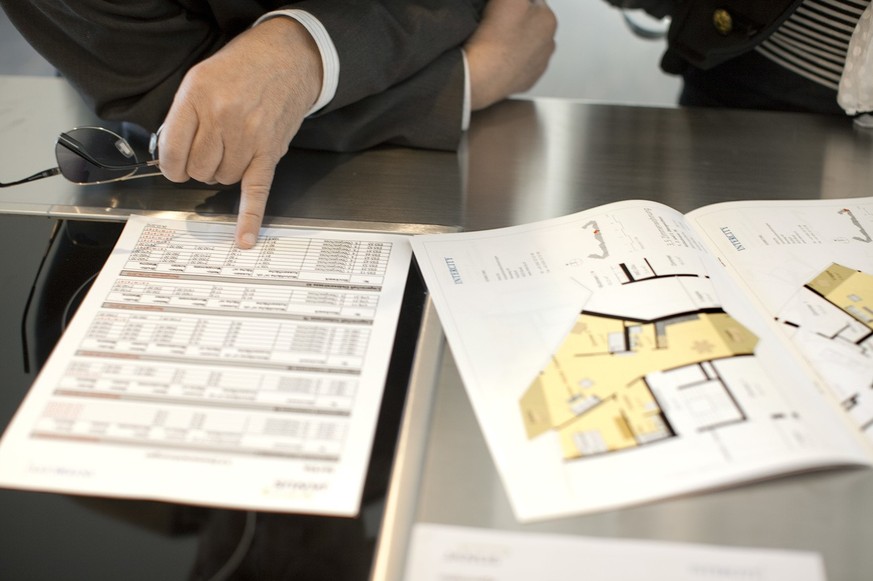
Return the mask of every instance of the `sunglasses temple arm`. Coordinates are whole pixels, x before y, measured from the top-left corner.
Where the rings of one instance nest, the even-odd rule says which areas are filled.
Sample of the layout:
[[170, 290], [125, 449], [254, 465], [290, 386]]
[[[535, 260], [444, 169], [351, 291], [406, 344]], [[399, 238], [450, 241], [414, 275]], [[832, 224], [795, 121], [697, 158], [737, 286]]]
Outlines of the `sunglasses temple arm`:
[[150, 171], [149, 173], [137, 174], [132, 175], [114, 179], [112, 180], [108, 180], [102, 183], [122, 182], [139, 179], [142, 178], [153, 177], [161, 175], [160, 171], [152, 173]]
[[0, 183], [0, 188], [13, 186], [54, 176], [59, 174], [60, 172], [59, 168], [52, 168], [37, 173], [23, 179], [9, 183]]

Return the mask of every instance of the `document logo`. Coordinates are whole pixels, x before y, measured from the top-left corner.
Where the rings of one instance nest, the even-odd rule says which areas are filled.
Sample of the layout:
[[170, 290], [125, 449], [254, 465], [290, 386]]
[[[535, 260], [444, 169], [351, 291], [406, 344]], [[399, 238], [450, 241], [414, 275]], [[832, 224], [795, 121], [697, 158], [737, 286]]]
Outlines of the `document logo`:
[[451, 257], [445, 257], [445, 261], [454, 284], [464, 284], [462, 279], [459, 271], [454, 261]]
[[744, 246], [728, 227], [722, 227], [720, 230], [727, 238], [737, 251], [741, 251], [745, 250]]

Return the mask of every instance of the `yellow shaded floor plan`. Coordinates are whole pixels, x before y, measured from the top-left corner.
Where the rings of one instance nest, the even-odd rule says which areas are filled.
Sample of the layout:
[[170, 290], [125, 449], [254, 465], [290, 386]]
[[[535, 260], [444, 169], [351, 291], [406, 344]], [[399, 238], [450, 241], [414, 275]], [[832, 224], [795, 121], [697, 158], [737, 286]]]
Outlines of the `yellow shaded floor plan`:
[[552, 429], [559, 435], [564, 458], [568, 460], [632, 448], [677, 436], [676, 422], [681, 422], [684, 430], [704, 431], [745, 420], [745, 415], [718, 371], [722, 360], [753, 355], [757, 337], [720, 308], [707, 308], [644, 320], [592, 312], [581, 312], [573, 328], [548, 365], [522, 396], [520, 406], [528, 438], [532, 439]]
[[864, 431], [873, 433], [873, 275], [836, 263], [831, 263], [805, 284], [782, 309], [776, 318], [785, 326], [796, 345], [803, 351], [810, 362], [823, 376], [831, 378], [831, 385], [844, 408]]
[[[848, 336], [844, 339], [855, 344], [862, 350], [870, 350], [873, 343], [873, 275], [858, 271], [836, 263], [833, 263], [805, 286], [827, 304], [834, 308], [845, 317], [835, 336]], [[853, 325], [856, 329], [853, 334], [846, 333]]]

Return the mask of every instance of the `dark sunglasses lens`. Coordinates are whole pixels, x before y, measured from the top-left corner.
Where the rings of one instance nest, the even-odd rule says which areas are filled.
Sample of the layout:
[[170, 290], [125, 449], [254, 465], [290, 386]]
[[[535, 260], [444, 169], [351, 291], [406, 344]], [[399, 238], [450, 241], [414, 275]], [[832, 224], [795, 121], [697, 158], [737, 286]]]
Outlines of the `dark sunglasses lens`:
[[[66, 132], [67, 136], [76, 141], [85, 152], [99, 163], [114, 166], [123, 166], [137, 163], [136, 156], [126, 141], [106, 130], [95, 128], [81, 128]], [[135, 169], [113, 169], [101, 167], [89, 161], [71, 149], [58, 142], [55, 147], [56, 157], [60, 171], [65, 178], [76, 183], [93, 183], [119, 179], [135, 173]]]

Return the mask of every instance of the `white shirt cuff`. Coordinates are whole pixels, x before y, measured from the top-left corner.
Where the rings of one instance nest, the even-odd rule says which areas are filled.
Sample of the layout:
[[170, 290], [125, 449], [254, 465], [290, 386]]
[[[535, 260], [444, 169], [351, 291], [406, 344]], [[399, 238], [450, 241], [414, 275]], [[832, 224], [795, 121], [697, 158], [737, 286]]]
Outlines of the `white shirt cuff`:
[[466, 52], [462, 49], [462, 57], [464, 68], [464, 95], [462, 119], [462, 131], [467, 131], [469, 127], [471, 114], [471, 98], [470, 75], [469, 66]]
[[317, 100], [307, 114], [307, 116], [314, 114], [326, 105], [334, 98], [337, 89], [340, 71], [340, 64], [336, 48], [322, 23], [315, 17], [306, 11], [295, 9], [285, 9], [266, 13], [255, 22], [256, 25], [268, 19], [279, 16], [293, 18], [303, 25], [313, 38], [321, 55], [323, 77], [321, 91]]

